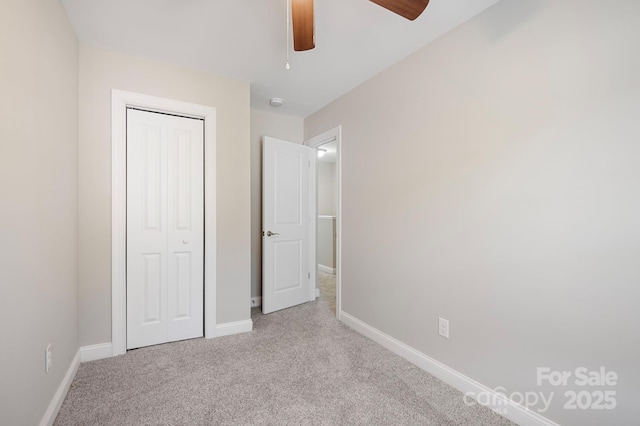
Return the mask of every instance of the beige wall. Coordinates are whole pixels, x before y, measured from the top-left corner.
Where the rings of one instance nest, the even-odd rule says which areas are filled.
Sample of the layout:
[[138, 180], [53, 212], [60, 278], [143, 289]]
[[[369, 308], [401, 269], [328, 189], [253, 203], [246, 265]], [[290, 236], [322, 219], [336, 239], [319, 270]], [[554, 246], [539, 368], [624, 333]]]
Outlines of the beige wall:
[[[304, 120], [306, 137], [341, 123], [343, 134], [343, 310], [492, 389], [501, 385], [509, 391], [555, 392], [552, 408], [545, 416], [566, 425], [637, 424], [637, 402], [640, 398], [640, 316], [637, 304], [640, 299], [640, 124], [640, 26], [640, 2], [629, 0], [606, 2], [567, 0], [561, 2], [524, 0], [502, 2]], [[602, 365], [620, 376], [618, 385], [616, 410], [563, 410], [565, 387], [536, 386], [536, 367], [574, 371], [578, 366], [596, 370]], [[437, 316], [450, 320], [451, 339], [437, 336]]]
[[[0, 221], [0, 335], [2, 339], [0, 357], [0, 425], [34, 425], [39, 423], [78, 350], [77, 266], [78, 106], [78, 42], [59, 1], [11, 0], [0, 2]], [[51, 342], [53, 363], [50, 372], [45, 375], [44, 360], [45, 348]]]
[[262, 239], [261, 235], [262, 227], [262, 137], [268, 136], [296, 143], [303, 143], [303, 118], [274, 114], [252, 109], [251, 114], [251, 242], [251, 297], [261, 296], [262, 274]]
[[323, 216], [317, 218], [317, 247], [316, 258], [317, 264], [334, 269], [336, 264], [336, 243], [335, 239], [336, 233], [336, 220], [335, 216]]
[[79, 241], [80, 253], [80, 342], [82, 346], [111, 341], [111, 144], [110, 136], [111, 116], [111, 90], [116, 89], [215, 107], [217, 114], [217, 322], [222, 323], [250, 319], [250, 277], [250, 224], [249, 84], [175, 66], [120, 54], [80, 44], [80, 182], [79, 197], [80, 231]]
[[317, 205], [318, 215], [334, 216], [334, 219], [322, 218], [318, 218], [317, 225], [317, 263], [331, 268], [335, 268], [335, 229], [336, 201], [335, 174], [336, 172], [335, 163], [317, 161]]
[[336, 215], [335, 196], [335, 163], [330, 163], [318, 161], [317, 164], [317, 210], [319, 215]]

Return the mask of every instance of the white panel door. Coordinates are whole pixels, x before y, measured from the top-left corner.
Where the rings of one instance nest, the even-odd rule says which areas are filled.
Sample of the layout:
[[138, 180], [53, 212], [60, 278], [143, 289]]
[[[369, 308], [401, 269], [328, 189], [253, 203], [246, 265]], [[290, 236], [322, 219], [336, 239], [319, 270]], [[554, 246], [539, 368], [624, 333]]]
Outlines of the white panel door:
[[313, 213], [315, 209], [316, 192], [315, 179], [316, 151], [308, 147], [265, 136], [263, 146], [263, 276], [262, 309], [265, 314], [306, 302], [315, 298], [315, 262], [309, 258], [316, 255], [311, 246], [315, 246], [315, 238], [310, 234]]
[[134, 348], [203, 336], [204, 219], [203, 162], [203, 121], [157, 113], [128, 109], [127, 114], [127, 349]]

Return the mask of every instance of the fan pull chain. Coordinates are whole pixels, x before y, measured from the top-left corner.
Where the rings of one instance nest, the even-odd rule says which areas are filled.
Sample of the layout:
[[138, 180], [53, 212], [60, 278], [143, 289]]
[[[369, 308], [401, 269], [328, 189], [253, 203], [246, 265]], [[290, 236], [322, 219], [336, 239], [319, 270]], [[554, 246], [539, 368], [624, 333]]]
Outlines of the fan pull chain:
[[287, 0], [286, 23], [287, 40], [286, 53], [286, 58], [285, 69], [289, 71], [291, 67], [289, 61], [290, 39], [290, 34], [291, 30], [290, 26], [291, 6], [291, 0]]

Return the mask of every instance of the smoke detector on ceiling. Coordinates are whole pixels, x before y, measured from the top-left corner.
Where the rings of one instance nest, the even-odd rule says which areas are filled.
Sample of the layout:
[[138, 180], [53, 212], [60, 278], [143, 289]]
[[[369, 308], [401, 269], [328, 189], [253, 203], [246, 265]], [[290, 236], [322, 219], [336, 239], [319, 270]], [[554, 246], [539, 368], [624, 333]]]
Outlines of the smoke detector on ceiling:
[[273, 97], [275, 98], [271, 98], [269, 102], [272, 107], [279, 107], [283, 104], [283, 100], [281, 98]]

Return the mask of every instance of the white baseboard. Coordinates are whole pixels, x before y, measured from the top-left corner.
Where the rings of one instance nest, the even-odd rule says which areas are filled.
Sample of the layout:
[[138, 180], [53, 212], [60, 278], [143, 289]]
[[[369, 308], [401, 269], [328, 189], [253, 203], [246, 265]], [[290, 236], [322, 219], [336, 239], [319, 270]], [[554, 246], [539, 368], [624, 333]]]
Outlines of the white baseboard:
[[64, 377], [52, 399], [43, 417], [40, 422], [40, 426], [52, 426], [65, 398], [78, 369], [80, 362], [81, 354], [79, 349], [75, 355]]
[[112, 342], [104, 343], [80, 347], [80, 360], [82, 363], [111, 357], [113, 356]]
[[[251, 307], [260, 307], [261, 305], [261, 297], [255, 297], [251, 298]], [[320, 297], [320, 292], [319, 288], [316, 288], [315, 296], [316, 298]]]
[[218, 337], [248, 332], [252, 331], [253, 327], [251, 318], [247, 320], [218, 324], [216, 327], [216, 337]]
[[504, 417], [522, 426], [559, 426], [558, 424], [514, 402], [503, 395], [485, 386], [409, 346], [384, 333], [343, 311], [339, 313], [341, 321], [358, 332], [371, 339], [392, 352], [402, 357], [422, 369], [464, 393], [471, 392], [475, 395], [481, 394], [492, 396], [488, 400], [492, 400], [493, 404], [487, 406], [497, 412]]
[[[86, 346], [80, 348], [80, 361], [85, 362], [108, 358], [113, 356], [112, 342]], [[229, 335], [252, 331], [252, 321], [249, 320], [242, 321], [220, 324], [216, 325], [216, 332], [214, 337], [224, 336]]]
[[336, 273], [336, 269], [322, 264], [318, 264], [318, 270], [325, 273], [335, 275]]

